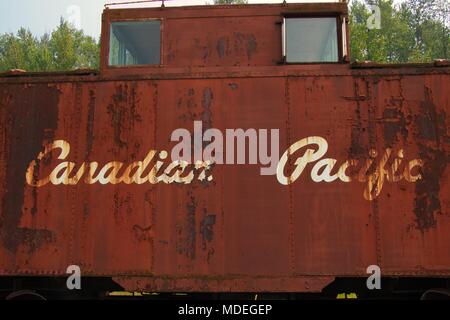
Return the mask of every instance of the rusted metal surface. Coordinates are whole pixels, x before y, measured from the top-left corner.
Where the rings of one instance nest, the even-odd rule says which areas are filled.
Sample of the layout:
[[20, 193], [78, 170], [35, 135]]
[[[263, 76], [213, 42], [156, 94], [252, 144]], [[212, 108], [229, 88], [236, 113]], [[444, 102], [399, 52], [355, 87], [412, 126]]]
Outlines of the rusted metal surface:
[[[282, 46], [281, 35], [282, 30], [280, 22], [284, 16], [321, 16], [326, 15], [345, 18], [348, 14], [347, 3], [303, 3], [297, 4], [203, 6], [163, 8], [117, 9], [104, 11], [103, 18], [102, 39], [110, 39], [109, 26], [110, 22], [152, 19], [160, 19], [162, 24], [162, 46], [163, 50], [161, 60], [164, 68], [173, 67], [215, 67], [271, 66], [279, 64], [282, 59], [280, 55]], [[107, 66], [109, 53], [108, 42], [103, 41], [101, 50], [102, 60], [101, 67], [102, 71], [116, 75], [121, 74], [121, 70], [115, 70]], [[138, 68], [141, 73], [153, 72], [159, 66], [142, 67]], [[340, 31], [338, 27], [340, 41], [341, 39]]]
[[68, 76], [77, 76], [78, 81], [80, 76], [84, 76], [97, 75], [99, 71], [92, 69], [79, 69], [71, 71], [65, 71], [43, 72], [29, 72], [25, 70], [14, 69], [6, 72], [0, 73], [0, 77], [5, 78], [19, 78], [22, 82], [25, 77], [33, 78], [37, 78], [52, 77], [52, 80], [59, 76], [63, 77], [66, 82]]
[[[380, 265], [383, 275], [416, 276], [450, 276], [450, 264], [449, 107], [450, 68], [446, 66], [353, 69], [348, 65], [316, 65], [312, 66], [270, 66], [229, 69], [214, 66], [193, 70], [185, 66], [154, 70], [151, 74], [130, 70], [102, 71], [99, 75], [29, 76], [0, 79], [0, 275], [64, 275], [68, 265], [79, 264], [83, 275], [111, 276], [129, 290], [175, 291], [318, 291], [337, 276], [365, 276], [368, 265]], [[36, 187], [36, 182], [49, 176], [56, 167], [65, 161], [74, 162], [73, 178], [83, 164], [87, 167], [96, 162], [99, 170], [109, 163], [124, 164], [119, 177], [128, 166], [144, 162], [151, 150], [171, 150], [175, 143], [170, 141], [171, 132], [180, 127], [193, 131], [194, 121], [201, 121], [204, 129], [280, 129], [280, 156], [298, 141], [308, 137], [322, 137], [328, 146], [326, 165], [336, 162], [331, 174], [348, 164], [339, 179], [329, 182], [314, 182], [312, 173], [319, 159], [309, 163], [299, 177], [287, 185], [279, 182], [276, 175], [262, 176], [259, 165], [216, 164], [211, 170], [212, 180], [194, 178], [189, 184], [158, 182], [130, 177], [97, 182], [86, 169], [80, 179], [53, 180]], [[289, 175], [295, 168], [295, 161], [306, 152], [304, 148], [289, 155], [284, 174]], [[211, 50], [218, 49], [213, 40]], [[171, 161], [163, 161], [165, 169]], [[48, 152], [40, 157], [46, 146]]]
[[273, 277], [243, 276], [238, 276], [218, 277], [216, 276], [206, 277], [131, 277], [121, 276], [123, 277], [114, 277], [113, 280], [125, 288], [134, 288], [140, 292], [156, 292], [162, 288], [171, 288], [171, 291], [178, 292], [200, 291], [217, 292], [236, 292], [240, 291], [253, 292], [260, 292], [265, 289], [274, 292], [319, 292], [334, 280], [334, 276], [305, 276], [285, 277], [277, 276]]

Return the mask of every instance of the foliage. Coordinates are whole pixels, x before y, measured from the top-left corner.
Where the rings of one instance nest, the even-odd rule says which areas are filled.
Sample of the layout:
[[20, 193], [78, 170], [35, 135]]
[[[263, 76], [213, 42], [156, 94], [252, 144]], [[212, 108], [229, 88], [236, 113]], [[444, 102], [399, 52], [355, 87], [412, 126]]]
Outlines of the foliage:
[[[449, 2], [445, 0], [406, 0], [400, 5], [394, 5], [393, 0], [353, 0], [350, 9], [350, 45], [352, 60], [364, 61], [368, 60], [387, 63], [422, 62], [429, 62], [435, 59], [450, 59], [450, 15]], [[7, 33], [0, 36], [0, 70], [19, 69], [24, 69], [28, 71], [48, 71], [71, 70], [81, 68], [99, 68], [100, 44], [94, 38], [85, 35], [82, 31], [75, 28], [67, 22], [61, 19], [60, 25], [50, 34], [45, 34], [39, 38], [33, 35], [29, 30], [22, 28], [15, 34]], [[368, 4], [374, 4], [380, 7], [381, 15], [381, 29], [368, 29], [367, 22], [372, 13], [368, 10]], [[247, 3], [247, 0], [214, 0], [215, 4]]]
[[[398, 6], [394, 5], [393, 0], [383, 0], [369, 1], [353, 0], [350, 10], [351, 14], [350, 25], [350, 45], [352, 59], [360, 61], [368, 60], [378, 62], [393, 63], [416, 62], [429, 62], [435, 59], [449, 59], [450, 48], [449, 9], [448, 1], [442, 0], [407, 0]], [[371, 13], [366, 5], [373, 4], [379, 6], [381, 14], [381, 29], [368, 29], [366, 22]]]
[[60, 25], [50, 34], [45, 34], [39, 39], [28, 30], [21, 28], [16, 35], [9, 33], [0, 35], [0, 70], [21, 69], [29, 71], [54, 71], [71, 70], [81, 68], [98, 68], [99, 62], [99, 44], [94, 38], [84, 35], [83, 31], [75, 29], [67, 22], [61, 19]]

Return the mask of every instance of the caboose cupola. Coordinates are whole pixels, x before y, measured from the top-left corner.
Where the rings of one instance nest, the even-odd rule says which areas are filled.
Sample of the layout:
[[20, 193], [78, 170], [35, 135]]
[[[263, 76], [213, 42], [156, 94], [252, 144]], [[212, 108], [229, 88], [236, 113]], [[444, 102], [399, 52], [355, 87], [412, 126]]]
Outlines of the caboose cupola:
[[348, 16], [347, 3], [310, 3], [288, 4], [276, 4], [207, 6], [107, 9], [103, 13], [102, 48], [102, 69], [123, 71], [131, 69], [150, 72], [163, 68], [167, 70], [171, 68], [261, 67], [280, 66], [291, 64], [336, 64], [348, 62], [347, 26]]

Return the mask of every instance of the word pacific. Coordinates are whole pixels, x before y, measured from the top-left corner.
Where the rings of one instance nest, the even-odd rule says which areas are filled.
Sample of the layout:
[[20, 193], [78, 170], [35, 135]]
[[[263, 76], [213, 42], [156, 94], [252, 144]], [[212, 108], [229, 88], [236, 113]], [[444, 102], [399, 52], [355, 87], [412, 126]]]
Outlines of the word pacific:
[[[313, 136], [298, 141], [289, 147], [280, 159], [277, 169], [277, 176], [278, 182], [284, 185], [288, 185], [296, 181], [301, 175], [308, 164], [316, 162], [311, 171], [311, 179], [315, 182], [333, 182], [339, 179], [343, 182], [351, 182], [355, 180], [365, 183], [364, 198], [370, 201], [375, 199], [380, 193], [386, 180], [389, 182], [398, 182], [404, 179], [409, 182], [415, 182], [422, 178], [420, 167], [423, 167], [423, 161], [419, 159], [415, 159], [410, 161], [404, 161], [404, 150], [400, 149], [394, 159], [391, 159], [392, 149], [387, 148], [383, 154], [379, 158], [377, 150], [371, 149], [366, 160], [359, 160], [353, 159], [345, 161], [338, 169], [334, 170], [337, 160], [332, 158], [327, 158], [321, 159], [326, 153], [328, 149], [328, 143], [323, 137]], [[314, 146], [314, 149], [309, 148], [305, 150], [304, 154], [295, 161], [289, 161], [289, 157], [294, 153], [303, 148]], [[289, 163], [295, 164], [295, 168], [290, 176], [285, 176], [286, 166]]]

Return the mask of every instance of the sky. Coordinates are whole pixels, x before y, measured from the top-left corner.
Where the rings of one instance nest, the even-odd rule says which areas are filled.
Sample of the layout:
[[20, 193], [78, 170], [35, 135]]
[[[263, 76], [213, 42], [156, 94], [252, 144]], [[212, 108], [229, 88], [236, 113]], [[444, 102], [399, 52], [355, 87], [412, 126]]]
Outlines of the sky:
[[[134, 0], [0, 0], [0, 34], [8, 32], [16, 33], [21, 26], [30, 29], [35, 35], [40, 36], [47, 32], [51, 32], [59, 23], [61, 16], [73, 23], [78, 27], [84, 30], [85, 34], [98, 38], [100, 34], [101, 26], [101, 16], [105, 3], [129, 2]], [[203, 5], [214, 0], [172, 0], [166, 2], [166, 6], [195, 5]], [[281, 3], [283, 0], [249, 0], [248, 3]], [[286, 2], [335, 2], [338, 0], [305, 0], [289, 1]], [[144, 6], [160, 6], [160, 2], [150, 4]]]

